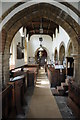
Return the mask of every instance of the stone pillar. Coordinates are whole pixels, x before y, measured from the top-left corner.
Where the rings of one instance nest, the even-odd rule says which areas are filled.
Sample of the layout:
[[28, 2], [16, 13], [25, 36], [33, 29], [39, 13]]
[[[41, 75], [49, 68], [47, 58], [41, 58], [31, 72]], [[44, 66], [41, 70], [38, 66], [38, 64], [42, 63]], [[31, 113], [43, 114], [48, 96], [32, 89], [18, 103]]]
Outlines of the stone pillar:
[[2, 90], [2, 32], [0, 32], [0, 93]]
[[27, 63], [27, 40], [25, 38], [25, 44], [24, 55], [24, 59], [26, 65]]
[[68, 63], [67, 56], [66, 58], [66, 76], [67, 78], [67, 73]]
[[74, 77], [73, 75], [75, 82], [77, 82], [80, 86], [80, 54], [75, 54], [74, 56], [73, 54], [74, 64]]
[[2, 52], [0, 52], [0, 93], [2, 90]]
[[28, 55], [29, 49], [29, 34], [27, 34], [27, 65], [29, 61], [28, 59], [29, 55], [29, 53]]
[[6, 86], [9, 81], [10, 76], [9, 73], [9, 60], [10, 54], [11, 53], [7, 52], [3, 55], [3, 84]]

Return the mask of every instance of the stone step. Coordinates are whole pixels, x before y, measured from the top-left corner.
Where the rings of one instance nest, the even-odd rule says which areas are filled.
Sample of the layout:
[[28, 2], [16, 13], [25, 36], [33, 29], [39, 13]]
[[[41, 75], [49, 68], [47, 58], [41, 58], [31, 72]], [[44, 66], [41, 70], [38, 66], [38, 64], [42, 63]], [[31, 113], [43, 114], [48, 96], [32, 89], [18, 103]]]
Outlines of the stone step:
[[57, 86], [57, 90], [63, 90], [65, 89], [61, 86]]
[[68, 84], [64, 82], [61, 82], [61, 86], [63, 87], [64, 86], [68, 86]]
[[65, 93], [65, 91], [63, 87], [61, 86], [57, 86], [57, 90], [59, 93], [59, 95], [63, 96]]
[[64, 89], [65, 92], [68, 91], [68, 84], [63, 82], [62, 81], [61, 85]]
[[53, 95], [55, 96], [59, 96], [59, 93], [56, 88], [52, 89], [51, 90]]
[[65, 79], [65, 83], [68, 84], [69, 83], [69, 79]]

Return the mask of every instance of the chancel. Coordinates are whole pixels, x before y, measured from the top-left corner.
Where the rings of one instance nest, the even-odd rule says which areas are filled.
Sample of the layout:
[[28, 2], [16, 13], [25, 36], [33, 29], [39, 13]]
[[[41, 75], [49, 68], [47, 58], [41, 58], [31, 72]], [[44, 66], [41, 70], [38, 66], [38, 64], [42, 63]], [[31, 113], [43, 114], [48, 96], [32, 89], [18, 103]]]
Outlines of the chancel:
[[0, 118], [3, 119], [15, 119], [13, 120], [24, 118], [22, 119], [34, 118], [38, 118], [69, 119], [73, 119], [80, 118], [80, 36], [80, 2], [76, 1], [76, 2], [72, 1], [72, 2], [67, 1], [65, 2], [61, 0], [60, 2], [56, 1], [48, 0], [41, 0], [37, 1], [33, 0], [25, 0], [24, 2], [21, 0], [15, 1], [9, 0], [2, 0], [0, 4], [0, 33], [0, 38], [1, 36], [0, 43], [0, 87], [1, 85], [0, 94]]

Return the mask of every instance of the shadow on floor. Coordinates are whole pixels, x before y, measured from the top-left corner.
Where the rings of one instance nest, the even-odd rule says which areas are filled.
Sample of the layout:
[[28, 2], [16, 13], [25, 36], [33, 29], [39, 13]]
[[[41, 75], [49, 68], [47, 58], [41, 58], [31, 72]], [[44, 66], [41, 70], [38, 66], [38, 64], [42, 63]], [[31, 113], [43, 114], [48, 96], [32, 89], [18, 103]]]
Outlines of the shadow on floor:
[[[34, 87], [28, 87], [25, 94], [25, 98], [23, 99], [25, 99], [25, 103], [23, 107], [23, 110], [25, 114], [24, 115], [20, 115], [22, 114], [16, 116], [16, 118], [17, 118], [20, 119], [18, 118], [22, 119], [20, 118], [24, 119], [28, 117], [27, 116], [28, 112], [31, 99], [34, 92]], [[17, 120], [18, 119], [16, 119], [16, 120]]]
[[56, 101], [60, 111], [63, 118], [63, 120], [69, 120], [67, 119], [71, 120], [75, 120], [76, 119], [73, 113], [72, 114], [72, 110], [67, 106], [67, 96], [55, 96]]

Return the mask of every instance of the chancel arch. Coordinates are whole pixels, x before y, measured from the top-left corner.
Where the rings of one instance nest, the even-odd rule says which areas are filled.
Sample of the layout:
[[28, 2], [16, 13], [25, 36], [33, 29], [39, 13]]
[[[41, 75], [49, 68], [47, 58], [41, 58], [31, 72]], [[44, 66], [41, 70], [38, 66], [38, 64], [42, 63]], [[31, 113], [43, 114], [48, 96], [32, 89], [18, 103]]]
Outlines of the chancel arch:
[[[43, 59], [43, 64], [46, 64], [50, 58], [48, 49], [44, 47], [40, 47], [35, 51], [35, 59], [38, 64], [40, 58], [41, 59], [42, 58]], [[40, 54], [41, 53], [41, 54]], [[41, 56], [40, 56], [41, 55]]]
[[[0, 90], [2, 95], [2, 102], [3, 102], [1, 106], [2, 110], [1, 116], [6, 119], [11, 118], [21, 117], [25, 118], [30, 117], [37, 118], [42, 116], [45, 118], [64, 118], [65, 116], [60, 113], [59, 106], [53, 107], [57, 105], [56, 101], [50, 102], [51, 98], [53, 101], [52, 94], [59, 96], [64, 96], [68, 97], [67, 105], [71, 107], [73, 111], [69, 113], [69, 118], [71, 113], [71, 118], [75, 116], [72, 116], [73, 112], [78, 116], [75, 118], [78, 118], [80, 110], [79, 109], [79, 101], [80, 97], [79, 93], [80, 81], [80, 36], [79, 32], [80, 30], [80, 15], [79, 6], [78, 2], [74, 3], [64, 2], [65, 3], [52, 0], [25, 0], [25, 2], [21, 2], [17, 4], [15, 3], [2, 2], [2, 14], [3, 12], [2, 18], [0, 18], [0, 47], [0, 86], [2, 85]], [[18, 35], [15, 40], [16, 44], [14, 49], [18, 53], [13, 55], [12, 50], [13, 52], [13, 47], [11, 44], [14, 38], [17, 33], [22, 28], [23, 35], [19, 37]], [[27, 107], [26, 103], [30, 102], [27, 100], [28, 94], [32, 96], [31, 99], [31, 103]], [[12, 58], [12, 67], [10, 71], [9, 67], [9, 61], [11, 56]], [[49, 107], [45, 112], [45, 107], [47, 103]], [[60, 114], [53, 114], [54, 109]], [[45, 97], [49, 92], [49, 95], [48, 99]], [[37, 101], [36, 100], [36, 91], [38, 96]], [[38, 110], [38, 104], [42, 110]], [[44, 97], [40, 96], [44, 93]], [[45, 90], [50, 91], [45, 93]], [[32, 36], [35, 35], [33, 40]], [[11, 9], [9, 5], [12, 5]], [[34, 101], [36, 104], [32, 104]], [[43, 103], [39, 105], [39, 102]], [[34, 111], [39, 111], [37, 112], [34, 113]], [[11, 50], [9, 49], [11, 45]], [[23, 58], [23, 63], [21, 62]], [[27, 111], [29, 113], [26, 113], [26, 109]], [[22, 108], [25, 107], [25, 110]], [[30, 111], [27, 109], [31, 109]], [[18, 1], [24, 1], [20, 0]], [[43, 42], [42, 40], [43, 37]]]
[[67, 55], [68, 57], [72, 57], [73, 51], [73, 46], [72, 41], [69, 41], [67, 49]]
[[[2, 65], [3, 69], [3, 79], [5, 82], [6, 85], [7, 81], [9, 81], [9, 51], [11, 42], [14, 36], [19, 29], [23, 26], [26, 26], [24, 25], [29, 23], [27, 22], [32, 22], [32, 20], [37, 18], [37, 17], [41, 18], [42, 17], [50, 20], [51, 21], [52, 21], [61, 26], [63, 27], [68, 34], [72, 40], [72, 41], [74, 45], [74, 49], [75, 49], [74, 53], [78, 54], [79, 49], [79, 45], [76, 38], [78, 38], [78, 34], [77, 34], [80, 29], [80, 27], [78, 23], [64, 11], [59, 8], [57, 7], [59, 6], [52, 5], [48, 3], [40, 3], [38, 4], [32, 5], [18, 12], [11, 18], [4, 25], [2, 29], [2, 34], [4, 37], [2, 41], [3, 41], [3, 46], [2, 50], [3, 54], [3, 61]], [[75, 32], [75, 27], [74, 29], [73, 25], [77, 26], [76, 30]], [[75, 68], [78, 69], [78, 66]], [[71, 21], [73, 22], [70, 23], [70, 21]], [[71, 23], [73, 23], [74, 21], [74, 24]], [[7, 78], [6, 80], [4, 79]], [[76, 73], [77, 75], [77, 72]]]

